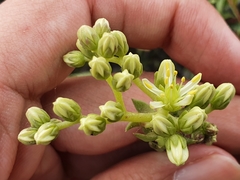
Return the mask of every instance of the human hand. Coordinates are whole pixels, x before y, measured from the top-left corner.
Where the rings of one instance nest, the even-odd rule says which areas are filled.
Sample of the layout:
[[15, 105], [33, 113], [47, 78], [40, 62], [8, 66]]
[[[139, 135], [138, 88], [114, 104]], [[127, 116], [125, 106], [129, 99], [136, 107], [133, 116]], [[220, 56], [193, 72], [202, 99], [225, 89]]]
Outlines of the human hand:
[[[98, 174], [97, 179], [129, 179], [171, 179], [176, 169], [182, 169], [177, 175], [187, 175], [183, 179], [239, 179], [240, 168], [232, 156], [239, 154], [240, 145], [234, 141], [240, 135], [237, 130], [239, 117], [237, 113], [239, 109], [239, 96], [235, 97], [233, 101], [226, 110], [211, 114], [211, 121], [219, 126], [218, 147], [211, 146], [197, 145], [190, 147], [190, 157], [185, 166], [177, 167], [169, 163], [165, 153], [152, 152], [144, 145], [137, 142], [130, 132], [124, 133], [123, 125], [118, 123], [110, 125], [104, 133], [95, 137], [87, 137], [73, 127], [63, 131], [56, 140], [49, 146], [24, 146], [17, 141], [17, 135], [22, 128], [28, 126], [25, 116], [26, 109], [31, 106], [42, 106], [49, 112], [51, 108], [51, 102], [59, 96], [72, 98], [79, 102], [84, 113], [94, 110], [102, 103], [112, 97], [93, 97], [96, 86], [99, 94], [107, 93], [107, 87], [88, 77], [68, 79], [59, 86], [60, 82], [72, 71], [62, 62], [62, 56], [68, 51], [74, 48], [77, 29], [83, 24], [90, 24], [100, 17], [104, 17], [109, 20], [112, 28], [123, 30], [127, 37], [131, 46], [141, 48], [152, 48], [163, 47], [168, 53], [173, 58], [195, 72], [199, 71], [203, 72], [203, 79], [218, 84], [224, 82], [233, 82], [239, 94], [240, 88], [238, 70], [239, 69], [240, 45], [239, 41], [230, 31], [218, 14], [204, 1], [194, 2], [152, 1], [147, 4], [141, 1], [137, 3], [129, 1], [124, 6], [122, 1], [62, 1], [57, 4], [55, 1], [21, 2], [11, 0], [4, 2], [0, 7], [1, 23], [1, 55], [0, 66], [2, 74], [0, 80], [1, 90], [0, 99], [2, 106], [0, 107], [1, 137], [2, 146], [0, 150], [0, 170], [1, 178], [6, 179], [65, 179], [69, 177], [78, 177], [82, 179]], [[126, 99], [134, 98], [139, 99], [140, 95], [132, 90], [126, 95]], [[106, 169], [115, 164], [114, 168]], [[141, 154], [131, 158], [132, 155]]]

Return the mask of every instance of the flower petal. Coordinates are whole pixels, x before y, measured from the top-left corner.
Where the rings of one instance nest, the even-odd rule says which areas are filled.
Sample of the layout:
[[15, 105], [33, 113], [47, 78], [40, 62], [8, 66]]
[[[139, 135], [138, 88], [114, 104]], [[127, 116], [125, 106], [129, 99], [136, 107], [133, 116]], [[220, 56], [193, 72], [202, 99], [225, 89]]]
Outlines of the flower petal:
[[198, 83], [200, 82], [202, 74], [200, 73], [199, 73], [190, 80], [192, 81], [190, 81], [186, 84], [180, 89], [180, 96], [182, 96], [186, 94], [197, 86]]
[[153, 109], [161, 108], [162, 107], [166, 105], [162, 102], [160, 101], [151, 101], [150, 103], [150, 107]]
[[194, 96], [193, 94], [187, 94], [187, 95], [183, 97], [185, 98], [183, 98], [173, 105], [178, 106], [185, 106], [189, 105], [192, 101]]
[[144, 78], [143, 80], [142, 78], [142, 82], [145, 87], [150, 91], [155, 94], [155, 95], [160, 96], [161, 92], [162, 93], [164, 92], [162, 91], [156, 87], [153, 83], [151, 83], [148, 79]]

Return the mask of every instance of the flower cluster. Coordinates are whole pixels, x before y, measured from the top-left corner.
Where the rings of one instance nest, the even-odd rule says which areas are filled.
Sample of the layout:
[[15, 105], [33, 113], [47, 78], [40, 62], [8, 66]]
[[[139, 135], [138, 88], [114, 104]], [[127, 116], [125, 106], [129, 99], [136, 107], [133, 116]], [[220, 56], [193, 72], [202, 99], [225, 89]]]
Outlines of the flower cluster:
[[[79, 123], [79, 130], [83, 131], [86, 135], [97, 135], [104, 132], [107, 124], [122, 121], [126, 121], [130, 123], [126, 126], [126, 131], [137, 126], [141, 128], [141, 132], [133, 133], [136, 137], [148, 143], [154, 149], [158, 151], [166, 151], [168, 157], [171, 162], [177, 165], [182, 165], [187, 161], [189, 154], [188, 145], [199, 143], [211, 144], [216, 142], [218, 129], [215, 125], [207, 121], [208, 114], [214, 110], [222, 110], [228, 105], [235, 94], [235, 87], [230, 83], [224, 83], [215, 88], [213, 84], [208, 83], [200, 84], [202, 74], [200, 72], [187, 82], [184, 77], [178, 81], [174, 63], [167, 59], [162, 61], [157, 72], [154, 75], [154, 81], [152, 82], [145, 78], [139, 79], [143, 71], [143, 67], [137, 54], [128, 53], [129, 47], [125, 35], [120, 31], [110, 29], [109, 23], [106, 19], [102, 18], [96, 21], [93, 27], [85, 25], [81, 26], [76, 34], [78, 38], [76, 44], [78, 49], [70, 52], [63, 56], [63, 60], [68, 66], [76, 68], [81, 67], [86, 64], [89, 64], [91, 74], [95, 79], [106, 81], [112, 90], [116, 101], [108, 101], [103, 105], [99, 106], [100, 113], [83, 115], [80, 107], [77, 102], [71, 99], [59, 97], [53, 104], [53, 111], [59, 118], [52, 118], [43, 109], [36, 107], [32, 107], [27, 110], [26, 116], [31, 126], [22, 130], [18, 136], [19, 141], [26, 145], [35, 144], [39, 144], [46, 145], [56, 138], [60, 130]], [[150, 97], [151, 101], [146, 103], [139, 100], [132, 100], [137, 112], [131, 112], [127, 110], [123, 98], [123, 92], [127, 91], [133, 83], [144, 93]], [[111, 63], [114, 63], [120, 66], [121, 71], [113, 74]]]

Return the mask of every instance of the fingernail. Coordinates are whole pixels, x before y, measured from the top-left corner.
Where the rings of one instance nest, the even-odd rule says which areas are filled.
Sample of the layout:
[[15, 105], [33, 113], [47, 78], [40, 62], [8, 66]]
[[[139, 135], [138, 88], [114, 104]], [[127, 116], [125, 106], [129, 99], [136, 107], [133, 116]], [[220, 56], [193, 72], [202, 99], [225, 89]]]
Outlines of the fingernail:
[[173, 180], [194, 180], [213, 179], [224, 180], [228, 179], [235, 180], [240, 179], [240, 167], [238, 163], [233, 159], [222, 155], [216, 154], [212, 154], [214, 155], [207, 156], [202, 159], [193, 162], [188, 164], [181, 169], [175, 172]]

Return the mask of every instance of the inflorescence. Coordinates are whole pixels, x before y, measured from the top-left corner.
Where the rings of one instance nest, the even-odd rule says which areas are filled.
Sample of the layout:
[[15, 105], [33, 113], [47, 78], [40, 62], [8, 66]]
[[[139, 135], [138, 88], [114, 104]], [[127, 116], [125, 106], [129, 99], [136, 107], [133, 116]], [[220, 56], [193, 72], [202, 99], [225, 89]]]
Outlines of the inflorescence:
[[[120, 31], [110, 29], [109, 23], [106, 19], [102, 18], [96, 21], [93, 27], [85, 25], [81, 26], [76, 34], [78, 38], [76, 44], [78, 49], [70, 52], [64, 55], [63, 59], [66, 64], [71, 67], [78, 68], [83, 66], [88, 63], [91, 75], [98, 80], [105, 80], [112, 90], [115, 97], [115, 101], [108, 101], [103, 105], [99, 106], [100, 114], [94, 114], [82, 115], [80, 107], [77, 102], [71, 99], [60, 97], [53, 103], [53, 111], [60, 119], [51, 118], [46, 111], [37, 107], [32, 107], [27, 110], [26, 116], [31, 126], [22, 130], [18, 136], [18, 140], [25, 145], [47, 145], [58, 136], [60, 130], [79, 123], [79, 130], [81, 130], [87, 135], [97, 135], [101, 133], [105, 130], [107, 124], [122, 121], [126, 121], [130, 123], [126, 126], [126, 131], [132, 128], [140, 127], [141, 131], [133, 134], [138, 138], [148, 143], [154, 149], [158, 151], [166, 151], [168, 157], [171, 162], [177, 165], [181, 165], [185, 163], [189, 156], [188, 145], [200, 143], [211, 144], [217, 141], [217, 135], [218, 129], [215, 125], [207, 121], [208, 114], [214, 110], [222, 110], [227, 106], [235, 94], [235, 87], [230, 83], [224, 83], [215, 88], [214, 85], [209, 83], [199, 84], [202, 74], [200, 73], [194, 76], [191, 80], [186, 83], [184, 76], [178, 83], [177, 78], [177, 72], [172, 61], [167, 59], [162, 61], [158, 70], [154, 75], [154, 82], [150, 82], [147, 78], [139, 79], [143, 71], [143, 67], [137, 54], [128, 53], [129, 47], [125, 35]], [[126, 108], [123, 99], [122, 92], [127, 91], [131, 86], [133, 82], [142, 92], [146, 94], [152, 99], [149, 104], [139, 100], [132, 100], [137, 112], [129, 112]], [[118, 64], [121, 68], [121, 72], [113, 74], [110, 63]]]

